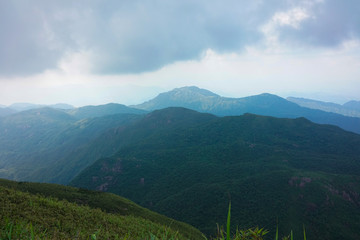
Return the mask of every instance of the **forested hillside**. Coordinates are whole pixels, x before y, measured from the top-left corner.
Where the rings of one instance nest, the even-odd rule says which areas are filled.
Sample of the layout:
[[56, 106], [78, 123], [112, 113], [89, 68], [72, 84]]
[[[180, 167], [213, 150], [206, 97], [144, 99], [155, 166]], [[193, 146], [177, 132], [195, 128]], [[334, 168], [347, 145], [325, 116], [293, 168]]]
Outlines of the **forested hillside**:
[[72, 115], [67, 114], [63, 111], [50, 108], [41, 108], [17, 113], [0, 119], [0, 177], [16, 180], [38, 181], [42, 182], [67, 183], [83, 169], [100, 157], [113, 154], [117, 149], [109, 148], [98, 146], [89, 148], [93, 140], [107, 131], [113, 128], [128, 124], [142, 116], [133, 114], [112, 114], [109, 112], [104, 116], [96, 118], [88, 118], [79, 120]]
[[256, 225], [267, 228], [274, 233], [277, 223], [283, 234], [289, 233], [292, 228], [296, 233], [296, 238], [301, 238], [303, 223], [306, 227], [309, 237], [316, 239], [337, 239], [341, 237], [355, 239], [359, 236], [360, 194], [359, 176], [360, 168], [360, 136], [329, 125], [317, 125], [303, 118], [295, 119], [281, 119], [248, 114], [236, 117], [216, 117], [180, 108], [170, 108], [151, 113], [133, 125], [116, 133], [119, 139], [121, 135], [139, 137], [138, 141], [123, 147], [114, 157], [100, 159], [73, 180], [71, 185], [117, 193], [153, 210], [182, 221], [188, 222], [208, 234], [214, 233], [216, 224], [226, 219], [227, 205], [231, 198], [233, 211], [232, 216], [234, 224], [244, 228]]

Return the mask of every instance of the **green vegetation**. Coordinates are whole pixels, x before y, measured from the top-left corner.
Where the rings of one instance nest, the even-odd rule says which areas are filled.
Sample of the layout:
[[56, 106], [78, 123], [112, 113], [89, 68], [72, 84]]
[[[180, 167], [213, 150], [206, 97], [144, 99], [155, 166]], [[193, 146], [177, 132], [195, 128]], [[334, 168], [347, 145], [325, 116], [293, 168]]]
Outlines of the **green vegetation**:
[[135, 124], [121, 132], [118, 137], [130, 136], [139, 140], [125, 146], [114, 156], [98, 160], [74, 179], [71, 184], [75, 186], [112, 192], [130, 199], [143, 206], [178, 220], [191, 224], [210, 236], [216, 235], [216, 224], [226, 218], [227, 207], [228, 193], [231, 193], [233, 224], [244, 230], [258, 225], [270, 230], [269, 235], [275, 236], [277, 221], [281, 236], [288, 234], [293, 230], [295, 239], [302, 238], [302, 224], [308, 225], [307, 234], [315, 239], [337, 239], [341, 237], [348, 239], [357, 239], [360, 226], [360, 200], [358, 196], [360, 192], [359, 176], [360, 136], [329, 125], [317, 125], [305, 119], [280, 119], [247, 114], [243, 116], [218, 118], [182, 109], [172, 108], [154, 112]]
[[171, 219], [138, 206], [130, 201], [112, 194], [96, 192], [57, 185], [15, 182], [4, 180], [0, 180], [0, 239], [48, 239], [88, 239], [95, 236], [99, 239], [203, 239], [203, 235], [196, 229], [186, 224]]
[[[0, 239], [145, 239], [153, 240], [206, 239], [200, 232], [188, 225], [170, 219], [142, 208], [127, 200], [112, 194], [97, 192], [50, 184], [29, 183], [0, 180]], [[229, 204], [226, 231], [218, 227], [217, 237], [209, 239], [214, 240], [263, 240], [268, 231], [257, 227], [244, 230], [236, 229], [236, 233], [230, 234], [231, 204]], [[71, 200], [61, 200], [50, 196], [61, 196]], [[113, 208], [112, 214], [106, 211], [111, 204]], [[290, 237], [285, 236], [281, 240], [293, 239], [291, 231]], [[102, 210], [99, 206], [105, 206]]]
[[[269, 235], [274, 237], [278, 221], [281, 237], [294, 230], [294, 239], [302, 238], [302, 225], [306, 224], [308, 237], [318, 239], [359, 238], [360, 218], [360, 175], [360, 148], [360, 136], [330, 125], [317, 125], [303, 118], [295, 119], [280, 119], [249, 114], [236, 117], [218, 117], [208, 114], [203, 114], [182, 108], [170, 108], [143, 115], [122, 114], [96, 118], [78, 120], [64, 112], [51, 109], [32, 110], [0, 119], [0, 176], [66, 183], [87, 166], [72, 182], [74, 186], [112, 192], [128, 198], [145, 207], [170, 217], [194, 225], [209, 236], [216, 235], [216, 224], [226, 218], [228, 194], [232, 195], [232, 223], [242, 229], [248, 229], [254, 226], [262, 226], [270, 231]], [[86, 190], [75, 190], [69, 195], [59, 187], [54, 196], [50, 187], [47, 194], [34, 188], [27, 191], [99, 208], [108, 213], [127, 214], [119, 208], [114, 207], [108, 197], [109, 204], [104, 204], [100, 193], [92, 193], [89, 199]], [[28, 184], [17, 184], [17, 190]], [[176, 231], [182, 232], [179, 226]]]
[[43, 182], [52, 182], [66, 184], [82, 170], [100, 157], [113, 154], [116, 150], [112, 146], [108, 148], [103, 144], [96, 147], [92, 146], [92, 141], [101, 135], [106, 133], [111, 129], [125, 125], [130, 123], [141, 117], [140, 115], [126, 114], [113, 115], [96, 118], [78, 120], [68, 114], [61, 111], [49, 108], [43, 108], [22, 112], [0, 119], [0, 177], [10, 179]]
[[[222, 227], [220, 228], [218, 227], [217, 237], [212, 239], [213, 240], [231, 240], [229, 239], [236, 240], [263, 240], [266, 234], [268, 234], [268, 231], [263, 228], [255, 227], [257, 228], [251, 228], [243, 230], [239, 230], [239, 228], [237, 228], [235, 233], [233, 234], [230, 233], [230, 229], [231, 209], [231, 201], [229, 204], [226, 229], [227, 228], [226, 234]], [[289, 240], [289, 239], [293, 240], [293, 232], [291, 229], [290, 235], [282, 237], [281, 239], [284, 240]], [[279, 238], [278, 230], [278, 226], [277, 225], [276, 231], [275, 240], [278, 240]], [[304, 240], [306, 240], [306, 235], [305, 228], [304, 226], [303, 232]]]

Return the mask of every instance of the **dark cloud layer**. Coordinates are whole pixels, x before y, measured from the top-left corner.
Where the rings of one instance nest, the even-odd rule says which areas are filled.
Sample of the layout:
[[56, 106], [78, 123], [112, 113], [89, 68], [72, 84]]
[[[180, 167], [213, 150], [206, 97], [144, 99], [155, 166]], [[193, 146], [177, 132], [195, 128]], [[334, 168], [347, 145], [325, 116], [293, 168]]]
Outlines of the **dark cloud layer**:
[[302, 23], [301, 28], [279, 27], [279, 39], [288, 43], [330, 47], [335, 46], [350, 38], [359, 38], [360, 26], [360, 5], [357, 0], [299, 1], [280, 0], [262, 1], [216, 0], [212, 1], [198, 0], [187, 0], [119, 1], [115, 0], [103, 1], [98, 0], [60, 1], [37, 0], [31, 1], [22, 0], [16, 1], [0, 0], [0, 76], [11, 76], [35, 74], [48, 69], [56, 68], [59, 61], [65, 54], [84, 51], [93, 53], [91, 60], [94, 72], [102, 74], [125, 73], [136, 73], [154, 70], [176, 61], [200, 58], [202, 52], [209, 48], [219, 52], [239, 52], [247, 45], [253, 45], [263, 42], [264, 36], [260, 30], [277, 12], [283, 12], [295, 7], [308, 8], [312, 16]]

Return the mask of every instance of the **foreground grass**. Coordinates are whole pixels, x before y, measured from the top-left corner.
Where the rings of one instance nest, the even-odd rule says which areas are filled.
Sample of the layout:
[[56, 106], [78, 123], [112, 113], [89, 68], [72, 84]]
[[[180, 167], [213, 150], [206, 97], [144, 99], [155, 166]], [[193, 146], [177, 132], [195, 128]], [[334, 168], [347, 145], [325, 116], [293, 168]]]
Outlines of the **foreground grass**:
[[[195, 239], [206, 239], [199, 231], [186, 224], [175, 221], [140, 207], [130, 201], [111, 194], [107, 194], [62, 186], [50, 184], [20, 183], [0, 179], [0, 240], [5, 239], [9, 240], [14, 239], [128, 239], [156, 240]], [[218, 227], [217, 236], [209, 239], [214, 240], [261, 240], [266, 239], [268, 231], [261, 228], [254, 228], [242, 230], [238, 229], [234, 233], [230, 233], [231, 217], [231, 202], [229, 205], [226, 229]], [[287, 236], [282, 236], [282, 240], [294, 239], [292, 232]], [[62, 197], [62, 201], [52, 196]], [[277, 230], [275, 240], [279, 239]], [[306, 240], [305, 229], [304, 230], [304, 240]]]
[[[235, 233], [236, 234], [231, 235], [230, 231], [231, 223], [231, 202], [229, 202], [228, 215], [227, 217], [226, 234], [222, 226], [220, 229], [218, 225], [217, 237], [212, 240], [263, 240], [265, 235], [269, 232], [263, 228], [259, 228], [259, 227], [242, 230], [237, 229]], [[288, 236], [284, 236], [280, 239], [282, 240], [293, 240], [293, 233], [292, 230]], [[279, 240], [278, 228], [278, 226], [276, 230], [275, 240]], [[305, 227], [303, 227], [303, 232], [304, 240], [306, 240], [306, 236]]]
[[[114, 194], [87, 190], [54, 184], [40, 183], [18, 182], [0, 179], [0, 186], [7, 189], [30, 194], [30, 199], [35, 195], [44, 201], [57, 202], [57, 199], [64, 204], [72, 203], [75, 208], [79, 206], [87, 206], [88, 209], [97, 209], [97, 211], [101, 210], [102, 213], [108, 216], [120, 217], [128, 220], [132, 218], [136, 226], [142, 227], [142, 224], [137, 224], [146, 219], [148, 222], [157, 226], [161, 226], [163, 235], [157, 233], [158, 229], [151, 230], [152, 236], [166, 236], [173, 232], [177, 232], [180, 239], [204, 239], [203, 233], [188, 224], [171, 219], [163, 215], [154, 212], [140, 206], [129, 200]], [[35, 229], [36, 227], [32, 217], [30, 214], [23, 216], [25, 218], [30, 215], [30, 221], [25, 222], [25, 226], [31, 222], [33, 223]], [[0, 215], [3, 215], [2, 212], [7, 211], [8, 207], [0, 205]], [[121, 236], [126, 237], [128, 229], [126, 227]], [[144, 232], [145, 236], [140, 239], [147, 239], [149, 232]], [[127, 224], [124, 219], [124, 224], [130, 225], [134, 223], [131, 222]], [[14, 203], [13, 209], [19, 203]], [[48, 218], [49, 222], [55, 219]], [[127, 239], [136, 239], [134, 236]], [[104, 234], [104, 229], [99, 233]], [[90, 226], [95, 223], [89, 222]], [[91, 230], [95, 233], [97, 229]], [[31, 211], [39, 210], [35, 208]], [[43, 218], [39, 213], [39, 218]], [[3, 226], [4, 221], [0, 223]], [[1, 199], [1, 203], [5, 199]], [[31, 200], [35, 202], [39, 200]], [[28, 202], [23, 205], [28, 205]], [[46, 209], [48, 207], [42, 206]], [[71, 213], [69, 217], [71, 219]], [[85, 216], [80, 215], [84, 218]], [[148, 227], [144, 229], [149, 229]], [[89, 234], [93, 232], [88, 232]]]
[[93, 209], [87, 206], [81, 206], [64, 200], [60, 201], [55, 199], [47, 198], [13, 190], [8, 188], [0, 187], [0, 239], [186, 239], [184, 236], [170, 228], [165, 226], [140, 217], [130, 216], [121, 216], [117, 214], [106, 213], [99, 209]]

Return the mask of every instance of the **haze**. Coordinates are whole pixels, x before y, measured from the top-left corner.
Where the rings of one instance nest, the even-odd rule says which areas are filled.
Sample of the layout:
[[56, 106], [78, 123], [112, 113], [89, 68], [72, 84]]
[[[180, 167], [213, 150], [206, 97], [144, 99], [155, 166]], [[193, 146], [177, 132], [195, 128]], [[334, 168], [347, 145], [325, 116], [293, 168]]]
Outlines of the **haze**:
[[51, 103], [66, 102], [77, 106], [115, 102], [126, 104], [137, 104], [149, 99], [161, 92], [177, 87], [195, 85], [229, 97], [240, 97], [268, 92], [282, 96], [297, 96], [341, 103], [350, 100], [360, 100], [360, 5], [358, 0], [283, 0], [261, 1], [218, 0], [210, 1], [197, 0], [167, 1], [163, 0], [145, 1], [102, 1], [90, 0], [68, 1], [25, 0], [13, 1], [0, 0], [0, 104], [7, 105], [16, 102]]

